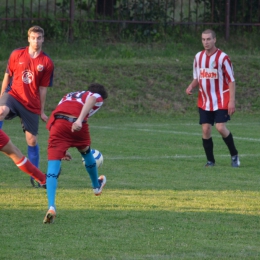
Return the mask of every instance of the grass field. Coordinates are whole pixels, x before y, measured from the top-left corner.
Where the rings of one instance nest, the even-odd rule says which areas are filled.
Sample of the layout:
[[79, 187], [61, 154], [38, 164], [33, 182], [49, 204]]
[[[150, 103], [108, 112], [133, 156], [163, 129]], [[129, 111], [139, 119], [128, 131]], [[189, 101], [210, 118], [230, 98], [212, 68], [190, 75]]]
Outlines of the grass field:
[[[108, 182], [101, 197], [95, 197], [90, 186], [90, 180], [82, 164], [80, 156], [74, 149], [69, 150], [74, 158], [71, 162], [63, 162], [57, 195], [57, 219], [53, 225], [43, 225], [42, 221], [47, 209], [46, 190], [32, 188], [28, 176], [18, 170], [10, 159], [1, 154], [0, 177], [0, 259], [14, 260], [18, 259], [89, 260], [139, 260], [148, 259], [161, 260], [184, 259], [260, 259], [260, 242], [259, 145], [260, 140], [259, 123], [259, 71], [260, 67], [259, 48], [249, 39], [234, 38], [232, 42], [217, 41], [217, 46], [229, 54], [234, 66], [237, 88], [236, 112], [228, 126], [234, 137], [241, 161], [241, 166], [238, 170], [231, 167], [227, 148], [217, 132], [213, 131], [216, 166], [212, 168], [204, 168], [206, 160], [202, 146], [201, 132], [196, 111], [196, 93], [189, 98], [184, 91], [192, 79], [192, 63], [194, 55], [201, 50], [200, 41], [187, 35], [181, 39], [174, 39], [166, 44], [110, 44], [97, 43], [91, 44], [86, 40], [72, 45], [46, 41], [44, 48], [55, 62], [54, 87], [48, 90], [46, 113], [50, 112], [65, 93], [85, 88], [89, 82], [100, 82], [108, 88], [109, 97], [103, 108], [90, 120], [93, 148], [100, 150], [104, 157], [104, 164], [98, 173], [107, 175]], [[23, 153], [27, 154], [25, 142], [18, 118], [4, 123], [4, 129]], [[45, 172], [47, 165], [47, 131], [41, 122], [39, 136], [41, 152], [40, 168]], [[0, 55], [0, 71], [4, 72], [9, 54], [12, 48], [8, 37], [3, 42]]]
[[[259, 146], [260, 138], [259, 123], [254, 116], [236, 114], [228, 124], [234, 136], [241, 161], [241, 167], [237, 169], [231, 167], [227, 148], [217, 132], [213, 130], [216, 164], [215, 168], [203, 168], [206, 161], [201, 142], [201, 130], [198, 124], [198, 115], [169, 117], [165, 116], [135, 116], [131, 117], [121, 116], [105, 116], [101, 113], [90, 119], [93, 148], [100, 150], [104, 157], [104, 164], [98, 173], [107, 175], [108, 182], [101, 197], [95, 197], [92, 193], [89, 178], [82, 165], [80, 155], [73, 149], [69, 150], [74, 158], [71, 162], [62, 162], [63, 170], [59, 180], [59, 186], [57, 194], [57, 217], [54, 225], [43, 225], [42, 221], [47, 209], [47, 204], [45, 190], [32, 188], [26, 175], [18, 170], [8, 158], [1, 155], [0, 208], [0, 242], [0, 259], [37, 259], [74, 260], [111, 259], [117, 260], [150, 259], [161, 260], [174, 259], [260, 259], [260, 225], [259, 160], [260, 155]], [[4, 124], [4, 129], [25, 154], [25, 143], [21, 135], [19, 120], [15, 119]], [[41, 158], [41, 170], [46, 171], [47, 130], [41, 122], [40, 136]]]
[[[191, 98], [186, 95], [185, 90], [192, 80], [192, 66], [194, 55], [202, 49], [200, 39], [186, 36], [181, 43], [179, 38], [166, 44], [141, 44], [105, 43], [94, 44], [83, 40], [72, 45], [64, 43], [48, 42], [44, 43], [44, 49], [52, 58], [55, 64], [54, 79], [54, 86], [48, 90], [46, 109], [50, 111], [54, 108], [63, 95], [68, 92], [85, 88], [89, 83], [96, 82], [104, 84], [108, 88], [109, 97], [106, 102], [106, 110], [113, 113], [134, 114], [164, 114], [189, 113], [196, 110], [196, 90]], [[248, 46], [239, 38], [235, 46], [235, 39], [229, 44], [220, 39], [217, 42], [217, 47], [228, 53], [233, 64], [237, 88], [236, 95], [236, 106], [237, 110], [244, 113], [259, 112], [260, 108], [259, 104], [260, 94], [259, 88], [260, 74], [260, 59], [258, 46], [249, 47], [251, 40], [247, 39]], [[12, 49], [8, 45], [8, 49], [4, 48], [0, 55], [0, 70], [4, 73], [9, 55]], [[25, 42], [19, 46], [28, 45]]]

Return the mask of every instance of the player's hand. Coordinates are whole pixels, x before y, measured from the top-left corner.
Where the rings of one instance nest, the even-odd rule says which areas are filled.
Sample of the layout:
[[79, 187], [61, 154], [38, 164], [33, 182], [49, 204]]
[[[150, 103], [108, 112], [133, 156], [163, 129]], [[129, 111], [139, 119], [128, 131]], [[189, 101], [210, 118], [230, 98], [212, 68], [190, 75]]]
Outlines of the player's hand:
[[45, 113], [41, 113], [41, 117], [42, 121], [47, 122], [48, 121], [48, 117]]
[[75, 121], [72, 125], [71, 131], [73, 132], [76, 131], [80, 131], [82, 128], [82, 122], [81, 122], [77, 120], [78, 121]]
[[65, 161], [70, 161], [72, 158], [71, 154], [67, 151], [69, 150], [67, 150], [64, 157], [61, 159]]
[[230, 116], [234, 114], [236, 109], [235, 108], [235, 101], [230, 101], [228, 105], [228, 113]]
[[192, 92], [193, 89], [190, 85], [186, 90], [186, 94], [190, 95], [194, 94]]

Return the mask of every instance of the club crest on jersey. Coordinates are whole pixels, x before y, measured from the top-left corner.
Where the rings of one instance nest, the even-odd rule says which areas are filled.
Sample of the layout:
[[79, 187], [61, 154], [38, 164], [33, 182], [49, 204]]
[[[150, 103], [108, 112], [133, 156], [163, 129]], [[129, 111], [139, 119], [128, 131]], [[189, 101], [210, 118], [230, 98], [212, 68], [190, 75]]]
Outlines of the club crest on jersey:
[[37, 66], [37, 70], [40, 72], [43, 71], [44, 66], [40, 64]]
[[29, 70], [26, 70], [22, 72], [22, 81], [26, 84], [30, 84], [33, 80], [34, 76], [33, 72]]
[[200, 79], [218, 79], [218, 76], [217, 69], [203, 68], [201, 68], [200, 71]]

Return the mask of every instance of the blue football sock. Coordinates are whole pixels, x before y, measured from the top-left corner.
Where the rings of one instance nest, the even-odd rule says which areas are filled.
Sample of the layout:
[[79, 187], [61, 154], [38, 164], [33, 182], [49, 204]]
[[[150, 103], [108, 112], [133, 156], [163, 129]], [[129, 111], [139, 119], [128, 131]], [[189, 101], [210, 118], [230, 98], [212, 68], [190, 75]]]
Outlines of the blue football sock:
[[0, 129], [2, 129], [3, 123], [3, 121], [0, 121]]
[[28, 157], [31, 163], [38, 168], [39, 168], [39, 157], [40, 159], [39, 152], [39, 146], [38, 144], [35, 146], [29, 146], [28, 144], [27, 154], [28, 152]]
[[98, 180], [98, 173], [97, 169], [96, 162], [91, 151], [86, 154], [81, 153], [81, 154], [84, 159], [85, 163], [85, 167], [87, 171], [88, 172], [92, 183], [92, 187], [95, 188], [99, 188], [100, 186]]
[[47, 178], [46, 183], [47, 189], [48, 207], [49, 208], [52, 206], [56, 209], [55, 203], [56, 193], [58, 182], [58, 177], [61, 167], [61, 161], [59, 160], [49, 160], [48, 163]]

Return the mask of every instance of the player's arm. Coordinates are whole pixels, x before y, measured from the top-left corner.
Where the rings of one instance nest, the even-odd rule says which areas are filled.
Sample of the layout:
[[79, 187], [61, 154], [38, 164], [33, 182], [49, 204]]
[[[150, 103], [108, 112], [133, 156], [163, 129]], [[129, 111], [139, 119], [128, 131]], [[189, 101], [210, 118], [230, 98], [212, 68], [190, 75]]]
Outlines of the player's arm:
[[90, 111], [94, 106], [96, 102], [96, 97], [94, 96], [90, 96], [86, 101], [77, 120], [72, 124], [72, 132], [76, 131], [80, 131], [82, 127], [82, 122], [86, 116], [87, 116]]
[[8, 61], [4, 76], [2, 83], [1, 94], [0, 96], [2, 96], [6, 90], [9, 84], [10, 83], [13, 76], [14, 71], [17, 63], [16, 60], [16, 53], [17, 52], [13, 51], [10, 56]]
[[45, 122], [47, 122], [48, 118], [44, 111], [46, 98], [47, 92], [47, 87], [41, 87], [40, 85], [39, 90], [40, 95], [41, 109], [41, 119]]
[[230, 97], [228, 107], [228, 114], [230, 115], [234, 114], [235, 110], [235, 81], [231, 82], [229, 82], [229, 93]]
[[230, 115], [234, 114], [235, 110], [235, 82], [233, 68], [230, 60], [227, 56], [226, 58], [223, 62], [222, 69], [224, 73], [224, 77], [227, 82], [230, 82], [228, 83], [229, 89], [229, 97], [228, 110], [228, 114]]
[[197, 79], [193, 79], [193, 80], [190, 84], [186, 90], [186, 92], [188, 95], [192, 95], [192, 90], [196, 87], [197, 87], [199, 83]]
[[0, 96], [2, 96], [8, 86], [8, 85], [10, 82], [11, 78], [8, 73], [5, 73], [2, 83], [1, 94]]

